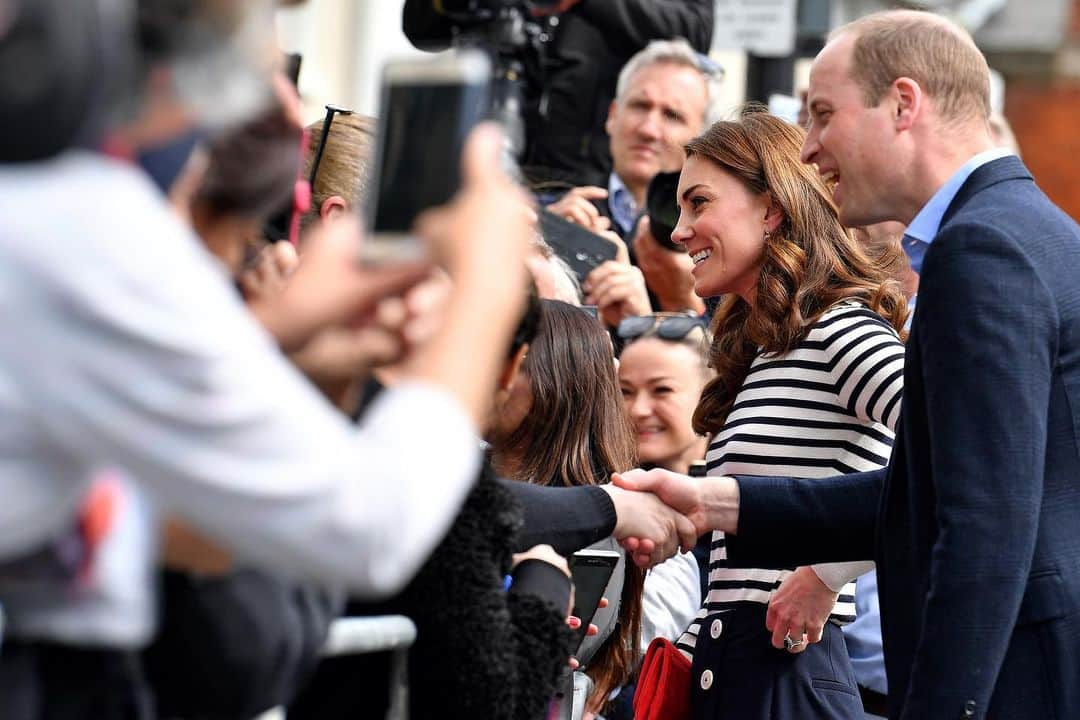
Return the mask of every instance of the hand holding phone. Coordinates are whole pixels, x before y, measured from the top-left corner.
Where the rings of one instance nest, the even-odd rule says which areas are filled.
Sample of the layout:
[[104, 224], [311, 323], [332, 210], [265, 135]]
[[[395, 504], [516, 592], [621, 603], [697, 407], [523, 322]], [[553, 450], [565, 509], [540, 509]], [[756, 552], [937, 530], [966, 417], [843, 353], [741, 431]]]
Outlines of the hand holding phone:
[[590, 273], [605, 262], [616, 259], [617, 249], [611, 242], [596, 234], [545, 209], [540, 209], [539, 214], [541, 234], [557, 255], [564, 260], [575, 273], [580, 283], [584, 283]]
[[569, 560], [570, 569], [574, 587], [574, 601], [571, 615], [578, 618], [581, 622], [580, 626], [574, 630], [572, 645], [576, 653], [585, 637], [589, 626], [597, 610], [611, 576], [621, 556], [618, 552], [607, 550], [584, 549], [574, 553]]

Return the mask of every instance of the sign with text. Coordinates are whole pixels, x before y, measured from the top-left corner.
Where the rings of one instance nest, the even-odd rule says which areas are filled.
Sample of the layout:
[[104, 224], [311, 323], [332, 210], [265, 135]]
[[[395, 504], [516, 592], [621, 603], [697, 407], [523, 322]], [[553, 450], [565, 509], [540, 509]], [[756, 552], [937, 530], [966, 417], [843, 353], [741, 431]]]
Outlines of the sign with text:
[[763, 57], [783, 57], [792, 54], [795, 45], [797, 0], [716, 0], [713, 48], [719, 50], [742, 49]]

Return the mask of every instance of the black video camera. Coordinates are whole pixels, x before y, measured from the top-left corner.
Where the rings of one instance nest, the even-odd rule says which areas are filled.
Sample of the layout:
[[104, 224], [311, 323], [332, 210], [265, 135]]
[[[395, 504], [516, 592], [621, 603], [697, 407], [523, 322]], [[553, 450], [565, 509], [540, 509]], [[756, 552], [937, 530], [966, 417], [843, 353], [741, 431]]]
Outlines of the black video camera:
[[515, 8], [528, 11], [537, 10], [549, 10], [558, 6], [560, 0], [444, 0], [440, 3], [438, 12], [452, 18], [464, 21], [481, 22], [493, 19], [501, 10]]
[[675, 252], [686, 252], [685, 247], [672, 242], [671, 237], [677, 223], [679, 214], [677, 199], [677, 191], [680, 175], [679, 171], [658, 173], [649, 184], [646, 197], [646, 215], [648, 216], [652, 233], [657, 242], [666, 249]]
[[480, 47], [491, 55], [494, 66], [491, 116], [501, 124], [508, 139], [509, 157], [514, 165], [524, 152], [525, 142], [524, 104], [526, 96], [542, 96], [547, 86], [548, 61], [545, 47], [552, 39], [558, 20], [553, 11], [559, 6], [559, 0], [442, 0], [435, 11], [453, 24], [453, 44], [459, 47]]

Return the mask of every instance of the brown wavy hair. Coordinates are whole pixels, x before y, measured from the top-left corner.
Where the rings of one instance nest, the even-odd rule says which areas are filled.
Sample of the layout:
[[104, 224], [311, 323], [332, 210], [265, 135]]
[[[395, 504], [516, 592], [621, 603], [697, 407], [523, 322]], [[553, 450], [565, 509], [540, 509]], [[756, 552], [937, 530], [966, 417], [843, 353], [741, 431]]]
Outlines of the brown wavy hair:
[[902, 252], [897, 245], [872, 257], [840, 222], [829, 189], [813, 167], [799, 160], [805, 131], [756, 107], [748, 107], [737, 120], [717, 122], [685, 146], [687, 157], [696, 156], [708, 159], [739, 180], [754, 193], [765, 194], [782, 210], [783, 219], [777, 229], [766, 237], [753, 305], [734, 294], [726, 296], [717, 310], [712, 323], [713, 340], [709, 360], [718, 375], [704, 389], [693, 418], [693, 428], [700, 434], [715, 434], [723, 426], [753, 359], [760, 353], [777, 356], [788, 352], [805, 338], [813, 324], [828, 308], [845, 299], [859, 299], [902, 334], [908, 306], [900, 284], [893, 278]]
[[[597, 485], [607, 483], [612, 473], [625, 471], [637, 466], [635, 435], [623, 405], [610, 339], [600, 323], [579, 308], [560, 301], [542, 300], [541, 320], [522, 367], [532, 391], [532, 408], [519, 426], [503, 438], [494, 441], [493, 454], [511, 453], [521, 459], [513, 478], [544, 485]], [[591, 660], [587, 672], [596, 684], [589, 707], [602, 708], [612, 690], [627, 683], [639, 653], [644, 571], [627, 559], [617, 627]]]

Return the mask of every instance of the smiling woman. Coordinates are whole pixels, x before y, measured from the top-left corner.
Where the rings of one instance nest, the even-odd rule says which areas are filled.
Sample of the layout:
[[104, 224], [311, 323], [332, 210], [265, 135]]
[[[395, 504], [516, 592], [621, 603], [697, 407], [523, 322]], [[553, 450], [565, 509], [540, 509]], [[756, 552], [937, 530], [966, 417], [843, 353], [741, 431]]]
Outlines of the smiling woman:
[[[717, 375], [705, 385], [693, 416], [693, 430], [713, 437], [705, 455], [709, 474], [777, 475], [816, 478], [880, 468], [888, 461], [902, 388], [903, 347], [899, 336], [907, 309], [900, 285], [888, 278], [889, 257], [871, 259], [840, 223], [827, 186], [812, 168], [799, 162], [803, 131], [765, 112], [750, 110], [735, 121], [717, 123], [686, 145], [687, 158], [678, 187], [680, 218], [671, 239], [684, 245], [694, 261], [695, 292], [702, 296], [725, 295], [714, 317], [709, 360]], [[822, 581], [813, 586], [816, 602], [830, 618], [823, 628], [794, 628], [787, 649], [777, 649], [765, 622], [770, 595], [796, 568], [728, 568], [724, 534], [716, 532], [711, 543], [708, 592], [695, 620], [676, 644], [691, 660], [691, 708], [696, 719], [794, 717], [852, 719], [864, 716], [839, 626], [853, 617], [853, 585], [841, 586], [839, 594]], [[642, 448], [661, 446], [661, 412], [649, 419], [641, 412]], [[819, 577], [834, 577], [851, 568], [814, 567]]]
[[688, 324], [686, 333], [681, 337], [668, 339], [658, 333], [658, 325], [669, 319], [661, 316], [646, 333], [628, 343], [620, 356], [619, 379], [625, 406], [636, 433], [639, 461], [686, 475], [692, 462], [705, 458], [706, 438], [695, 433], [692, 424], [692, 416], [702, 390], [712, 374], [707, 365], [708, 338], [703, 324]]
[[891, 280], [886, 269], [895, 258], [870, 258], [851, 233], [840, 224], [828, 188], [812, 167], [799, 162], [804, 131], [753, 107], [735, 121], [717, 123], [686, 146], [687, 158], [678, 188], [680, 217], [671, 239], [684, 245], [694, 260], [695, 291], [702, 297], [726, 295], [714, 318], [711, 361], [718, 374], [694, 416], [699, 432], [718, 432], [751, 362], [760, 353], [784, 353], [795, 347], [824, 312], [846, 298], [858, 298], [900, 333], [906, 316], [906, 301], [899, 285]]

